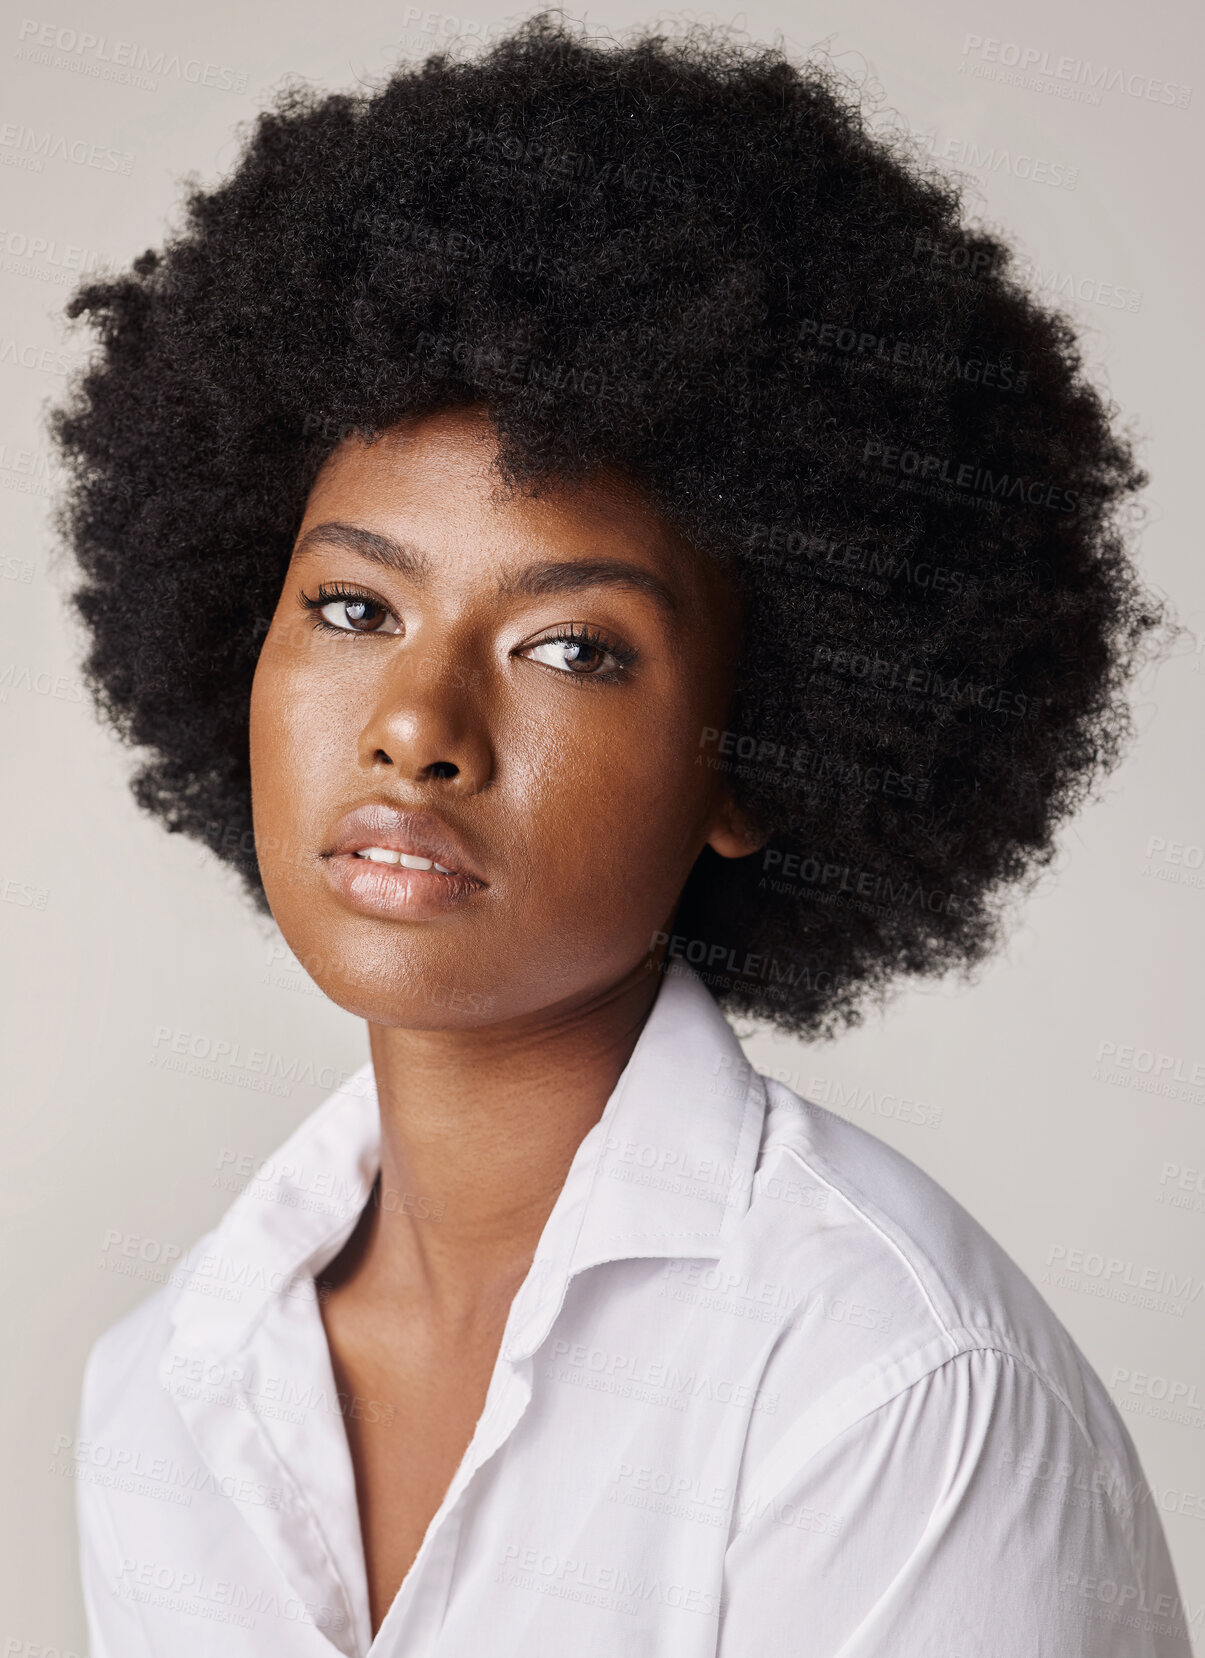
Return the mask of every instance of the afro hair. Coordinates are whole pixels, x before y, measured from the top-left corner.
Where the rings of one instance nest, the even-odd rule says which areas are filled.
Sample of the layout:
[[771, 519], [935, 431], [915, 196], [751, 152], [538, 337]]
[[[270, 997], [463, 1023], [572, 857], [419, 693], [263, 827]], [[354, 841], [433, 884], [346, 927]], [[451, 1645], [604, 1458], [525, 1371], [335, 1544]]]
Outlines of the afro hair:
[[636, 481], [654, 507], [737, 580], [746, 607], [742, 661], [726, 728], [700, 731], [697, 763], [719, 770], [768, 842], [760, 855], [726, 861], [704, 849], [681, 897], [667, 951], [695, 963], [725, 1010], [810, 1036], [834, 1033], [902, 974], [934, 974], [980, 961], [998, 938], [1005, 891], [1050, 862], [1056, 827], [1116, 761], [1132, 727], [1124, 692], [1162, 607], [1140, 584], [1126, 551], [1129, 497], [1146, 482], [1110, 406], [1086, 376], [1073, 328], [1027, 291], [1000, 236], [969, 225], [959, 188], [905, 138], [876, 131], [854, 88], [830, 67], [701, 27], [604, 42], [544, 11], [476, 54], [438, 53], [355, 95], [287, 86], [253, 124], [229, 178], [189, 192], [181, 228], [119, 275], [85, 281], [67, 311], [90, 320], [99, 344], [51, 420], [68, 471], [59, 524], [84, 578], [70, 598], [90, 638], [84, 673], [100, 713], [143, 755], [132, 783], [139, 805], [233, 866], [266, 912], [252, 831], [248, 714], [252, 677], [312, 481], [339, 439], [451, 405], [483, 405], [496, 425], [500, 476], [529, 491], [609, 465]]

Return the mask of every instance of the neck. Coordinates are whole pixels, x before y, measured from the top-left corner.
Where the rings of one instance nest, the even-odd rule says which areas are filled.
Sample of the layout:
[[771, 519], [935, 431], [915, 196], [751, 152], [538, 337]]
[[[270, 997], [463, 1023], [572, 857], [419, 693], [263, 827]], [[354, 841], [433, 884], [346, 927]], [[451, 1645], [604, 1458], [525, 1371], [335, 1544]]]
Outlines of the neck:
[[379, 1192], [371, 1210], [355, 1275], [389, 1293], [415, 1299], [452, 1324], [469, 1322], [480, 1307], [519, 1287], [579, 1144], [600, 1116], [634, 1047], [660, 985], [660, 975], [644, 960], [629, 976], [588, 1000], [508, 1025], [474, 1031], [420, 1030], [369, 1024], [370, 1045], [380, 1107], [381, 1165]]

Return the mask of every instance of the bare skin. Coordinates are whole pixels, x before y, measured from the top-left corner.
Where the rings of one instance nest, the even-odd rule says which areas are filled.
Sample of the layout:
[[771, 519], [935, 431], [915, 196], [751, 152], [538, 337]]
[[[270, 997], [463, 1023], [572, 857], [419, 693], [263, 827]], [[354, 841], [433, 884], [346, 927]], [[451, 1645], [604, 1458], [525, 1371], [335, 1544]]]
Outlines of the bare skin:
[[[607, 473], [536, 499], [504, 490], [493, 470], [494, 430], [481, 410], [458, 410], [404, 424], [373, 445], [351, 438], [337, 449], [313, 487], [253, 683], [250, 736], [256, 841], [265, 889], [285, 938], [327, 996], [366, 1021], [381, 1110], [381, 1191], [324, 1277], [323, 1317], [337, 1382], [349, 1393], [393, 1408], [347, 1418], [375, 1634], [474, 1434], [509, 1310], [580, 1141], [602, 1113], [660, 988], [656, 945], [701, 848], [739, 858], [760, 845], [716, 773], [696, 763], [703, 727], [725, 724], [737, 648], [737, 602], [727, 583], [622, 480]], [[426, 814], [439, 869], [410, 874], [339, 848], [348, 813], [365, 805]]]

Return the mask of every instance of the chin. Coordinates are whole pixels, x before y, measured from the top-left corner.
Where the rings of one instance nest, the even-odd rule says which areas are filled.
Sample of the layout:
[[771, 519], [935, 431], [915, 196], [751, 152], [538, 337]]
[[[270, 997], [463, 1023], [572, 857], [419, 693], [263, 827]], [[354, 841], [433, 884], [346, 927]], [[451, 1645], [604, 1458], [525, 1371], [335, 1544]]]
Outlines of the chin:
[[343, 928], [315, 931], [312, 913], [304, 930], [288, 926], [289, 916], [275, 916], [287, 945], [319, 990], [344, 1011], [377, 1025], [419, 1029], [463, 1029], [497, 1021], [503, 1001], [512, 1001], [514, 974], [492, 976], [483, 971], [483, 952], [472, 952], [471, 972], [462, 970], [463, 951], [425, 949], [413, 935], [397, 934], [383, 939], [376, 929]]
[[419, 1030], [463, 1030], [496, 1023], [499, 1017], [499, 999], [487, 990], [456, 988], [434, 977], [429, 983], [407, 983], [393, 990], [380, 980], [370, 985], [315, 980], [324, 994], [347, 1012], [374, 1025]]

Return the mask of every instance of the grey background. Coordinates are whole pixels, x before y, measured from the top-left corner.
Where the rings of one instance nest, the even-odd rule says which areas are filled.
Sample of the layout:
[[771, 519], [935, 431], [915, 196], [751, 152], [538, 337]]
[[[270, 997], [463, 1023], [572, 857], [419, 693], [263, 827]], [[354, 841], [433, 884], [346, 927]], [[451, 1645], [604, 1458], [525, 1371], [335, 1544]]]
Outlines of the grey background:
[[[1197, 1647], [1205, 1611], [1205, 1036], [1199, 1016], [1205, 881], [1200, 742], [1205, 626], [1199, 542], [1201, 26], [1186, 4], [898, 4], [896, 0], [762, 0], [741, 13], [705, 13], [803, 54], [822, 45], [881, 102], [880, 120], [910, 126], [933, 152], [969, 174], [981, 218], [1004, 229], [1081, 327], [1090, 361], [1139, 431], [1153, 478], [1141, 548], [1145, 574], [1189, 627], [1171, 659], [1145, 673], [1134, 694], [1141, 737], [1102, 795], [1065, 832], [1057, 866], [1015, 912], [1007, 948], [974, 983], [909, 990], [857, 1032], [824, 1046], [754, 1034], [746, 1044], [756, 1063], [896, 1145], [956, 1194], [1037, 1282], [1123, 1407], [1162, 1511]], [[81, 1361], [94, 1336], [159, 1283], [168, 1265], [230, 1204], [247, 1160], [264, 1156], [368, 1054], [364, 1027], [324, 999], [207, 853], [143, 820], [127, 795], [131, 757], [100, 729], [77, 681], [80, 643], [65, 618], [47, 513], [55, 482], [41, 417], [83, 344], [58, 319], [79, 266], [121, 265], [163, 236], [188, 173], [212, 181], [234, 161], [236, 128], [287, 74], [347, 88], [438, 47], [445, 30], [485, 34], [520, 16], [474, 0], [471, 16], [363, 0], [160, 5], [112, 0], [103, 8], [72, 4], [0, 19], [0, 503], [0, 709], [8, 803], [0, 822], [4, 1053], [0, 1189], [5, 1337], [1, 1382], [6, 1488], [0, 1566], [0, 1652], [86, 1651], [75, 1573], [74, 1479], [95, 1469], [71, 1459]], [[586, 13], [593, 27], [617, 30], [652, 17], [639, 5], [607, 3]], [[1141, 1304], [1142, 1282], [1164, 1286], [1166, 1309]]]

